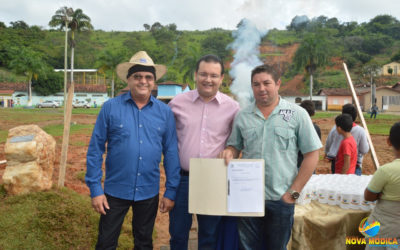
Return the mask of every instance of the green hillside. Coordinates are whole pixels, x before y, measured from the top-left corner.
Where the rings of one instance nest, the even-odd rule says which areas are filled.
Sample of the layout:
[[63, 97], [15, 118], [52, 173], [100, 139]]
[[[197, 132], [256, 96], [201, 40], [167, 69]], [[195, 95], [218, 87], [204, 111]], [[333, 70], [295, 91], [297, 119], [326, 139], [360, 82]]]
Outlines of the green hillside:
[[[266, 58], [270, 56], [281, 56], [279, 48], [296, 44], [301, 44], [305, 38], [311, 34], [315, 34], [327, 41], [323, 48], [329, 53], [329, 64], [318, 68], [315, 74], [316, 88], [329, 87], [345, 87], [345, 81], [339, 61], [345, 61], [350, 69], [356, 83], [366, 82], [369, 78], [362, 72], [365, 66], [371, 64], [381, 65], [394, 61], [400, 61], [400, 22], [394, 17], [387, 15], [379, 15], [365, 23], [349, 22], [340, 22], [335, 18], [321, 16], [310, 19], [306, 16], [294, 17], [285, 30], [271, 29], [262, 40], [262, 45], [269, 44], [278, 48], [277, 52], [267, 53], [262, 53], [260, 58]], [[217, 28], [204, 31], [182, 31], [174, 24], [163, 25], [157, 22], [152, 25], [145, 25], [145, 31], [135, 31], [127, 32], [94, 30], [75, 33], [75, 68], [102, 68], [110, 55], [119, 62], [126, 61], [138, 50], [146, 50], [156, 63], [168, 65], [168, 72], [160, 81], [173, 81], [193, 84], [193, 72], [196, 61], [202, 54], [213, 53], [219, 55], [228, 65], [232, 60], [233, 52], [226, 46], [233, 41], [232, 31]], [[24, 48], [29, 49], [24, 54], [30, 54], [48, 68], [64, 68], [64, 46], [65, 32], [58, 30], [44, 30], [36, 26], [30, 26], [22, 21], [13, 23], [8, 27], [0, 21], [0, 81], [9, 81], [14, 82], [23, 81], [27, 78], [13, 61]], [[305, 73], [304, 69], [297, 68], [289, 61], [284, 67], [284, 79], [290, 79], [297, 74]], [[378, 84], [391, 84], [400, 80], [396, 77], [389, 77], [389, 79], [377, 80]], [[122, 82], [116, 79], [116, 92], [125, 86]], [[224, 91], [230, 91], [225, 87], [230, 84], [231, 78], [225, 77]], [[113, 71], [104, 70], [110, 80]], [[35, 76], [40, 78], [44, 73]]]

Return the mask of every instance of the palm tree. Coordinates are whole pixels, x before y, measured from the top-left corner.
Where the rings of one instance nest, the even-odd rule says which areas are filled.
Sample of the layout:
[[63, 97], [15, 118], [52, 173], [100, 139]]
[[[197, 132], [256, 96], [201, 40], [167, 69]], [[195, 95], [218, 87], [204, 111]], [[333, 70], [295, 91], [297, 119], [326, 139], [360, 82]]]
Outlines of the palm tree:
[[201, 56], [201, 52], [199, 47], [191, 46], [190, 45], [189, 51], [189, 55], [184, 59], [182, 67], [180, 69], [181, 72], [184, 72], [183, 79], [183, 81], [188, 83], [191, 88], [191, 89], [195, 89], [194, 74], [196, 70], [196, 66], [197, 62]]
[[[89, 31], [93, 29], [93, 27], [91, 24], [91, 19], [80, 9], [76, 9], [75, 11], [71, 8], [64, 6], [56, 11], [55, 15], [53, 15], [51, 20], [48, 26], [55, 27], [59, 26], [60, 31], [65, 27], [66, 23], [71, 31], [71, 40], [70, 44], [71, 48], [71, 83], [73, 80], [74, 58], [74, 49], [76, 44], [75, 41], [75, 31]], [[73, 18], [69, 23], [65, 21], [68, 16]]]
[[98, 60], [97, 66], [98, 66], [100, 71], [104, 71], [103, 72], [108, 70], [112, 72], [111, 92], [111, 96], [113, 99], [114, 95], [114, 89], [115, 83], [114, 85], [115, 75], [115, 70], [117, 65], [124, 59], [124, 55], [128, 54], [121, 50], [119, 51], [112, 50], [108, 49], [108, 50], [103, 51], [103, 53], [99, 55]]
[[310, 100], [312, 100], [313, 82], [313, 76], [317, 68], [325, 65], [328, 63], [329, 55], [329, 50], [327, 47], [327, 42], [325, 36], [321, 35], [322, 34], [308, 33], [304, 38], [301, 44], [295, 54], [294, 59], [295, 68], [299, 69], [304, 68], [310, 76]]

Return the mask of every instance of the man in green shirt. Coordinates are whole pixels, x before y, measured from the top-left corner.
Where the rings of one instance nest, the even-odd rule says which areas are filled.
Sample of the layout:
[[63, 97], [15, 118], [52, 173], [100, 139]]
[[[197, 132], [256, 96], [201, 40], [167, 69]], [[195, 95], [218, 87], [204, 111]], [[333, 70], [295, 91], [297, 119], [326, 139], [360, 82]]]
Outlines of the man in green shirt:
[[[220, 155], [228, 164], [231, 159], [238, 157], [241, 151], [243, 159], [265, 159], [265, 217], [243, 217], [238, 219], [238, 227], [240, 242], [240, 249], [261, 249], [263, 244], [270, 249], [285, 249], [290, 238], [293, 222], [294, 204], [301, 191], [315, 170], [319, 157], [319, 150], [322, 145], [309, 116], [305, 110], [297, 105], [288, 102], [279, 97], [278, 92], [281, 82], [279, 73], [273, 67], [264, 64], [253, 69], [251, 76], [251, 84], [254, 96], [255, 102], [240, 111], [235, 119], [231, 136], [228, 140], [226, 149]], [[299, 170], [297, 166], [297, 155], [299, 150], [303, 153], [304, 159]]]

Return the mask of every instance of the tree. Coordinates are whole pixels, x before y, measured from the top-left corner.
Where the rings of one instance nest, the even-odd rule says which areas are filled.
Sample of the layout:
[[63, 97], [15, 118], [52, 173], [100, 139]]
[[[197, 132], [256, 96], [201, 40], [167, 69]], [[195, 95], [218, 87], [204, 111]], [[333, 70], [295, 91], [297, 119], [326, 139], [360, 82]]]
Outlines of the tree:
[[399, 50], [396, 54], [391, 57], [391, 61], [393, 61], [400, 62], [400, 52]]
[[11, 49], [12, 56], [10, 57], [12, 58], [8, 66], [13, 69], [17, 73], [21, 73], [25, 74], [27, 78], [28, 90], [28, 106], [31, 106], [32, 93], [31, 89], [32, 83], [32, 78], [37, 78], [40, 74], [44, 73], [46, 66], [45, 62], [42, 59], [42, 55], [38, 52], [34, 51], [27, 47], [15, 47]]
[[298, 16], [296, 15], [292, 20], [290, 24], [287, 28], [289, 30], [293, 30], [297, 32], [304, 30], [305, 30], [310, 22], [310, 20], [307, 15]]
[[231, 34], [223, 31], [213, 30], [201, 43], [202, 49], [204, 53], [209, 54], [214, 54], [219, 56], [223, 61], [230, 55], [230, 51], [227, 47], [233, 40]]
[[6, 25], [4, 24], [5, 23], [0, 21], [0, 29], [6, 28]]
[[98, 60], [97, 66], [99, 67], [99, 70], [104, 72], [109, 70], [112, 74], [111, 91], [111, 96], [113, 99], [114, 95], [115, 77], [115, 70], [117, 65], [122, 61], [123, 61], [124, 57], [127, 53], [126, 52], [121, 50], [117, 51], [109, 49], [104, 51], [99, 55]]
[[55, 72], [51, 69], [50, 69], [45, 73], [47, 74], [43, 74], [39, 75], [37, 79], [33, 79], [32, 82], [32, 86], [35, 90], [37, 92], [40, 94], [45, 96], [59, 92], [63, 87], [63, 74], [60, 72]]
[[300, 69], [304, 68], [310, 76], [310, 100], [312, 100], [313, 76], [317, 68], [326, 65], [330, 56], [329, 53], [329, 46], [327, 40], [324, 36], [319, 33], [308, 33], [304, 38], [301, 44], [295, 54], [294, 59], [295, 68]]
[[392, 75], [393, 71], [393, 69], [392, 68], [388, 68], [388, 70], [387, 70], [390, 75]]
[[144, 25], [143, 23], [143, 26], [147, 32], [148, 31], [150, 30], [150, 25], [145, 23]]
[[29, 25], [24, 22], [25, 21], [19, 20], [21, 21], [10, 22], [10, 27], [13, 29], [29, 29]]
[[202, 53], [200, 48], [192, 45], [193, 46], [190, 46], [188, 55], [184, 58], [183, 63], [180, 69], [181, 72], [184, 72], [183, 76], [183, 80], [184, 82], [189, 84], [189, 85], [193, 90], [195, 88], [194, 75], [194, 74], [196, 70], [196, 65], [198, 60], [201, 56]]
[[56, 11], [55, 15], [53, 15], [51, 20], [48, 25], [52, 27], [56, 27], [58, 26], [61, 31], [65, 27], [66, 23], [65, 18], [68, 16], [72, 17], [72, 21], [68, 22], [68, 27], [71, 31], [71, 40], [70, 44], [71, 48], [71, 81], [73, 81], [74, 57], [74, 49], [76, 45], [75, 38], [75, 32], [86, 31], [94, 30], [91, 24], [91, 19], [80, 9], [76, 9], [75, 11], [71, 8], [64, 6]]

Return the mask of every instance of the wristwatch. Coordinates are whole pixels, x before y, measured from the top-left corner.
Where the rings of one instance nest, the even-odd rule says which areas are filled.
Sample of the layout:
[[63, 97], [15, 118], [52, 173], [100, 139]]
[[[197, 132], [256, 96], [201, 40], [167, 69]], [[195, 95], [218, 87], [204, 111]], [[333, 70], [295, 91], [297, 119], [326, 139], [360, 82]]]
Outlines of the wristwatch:
[[292, 198], [295, 200], [299, 198], [300, 194], [299, 192], [291, 189], [288, 190], [288, 191]]

